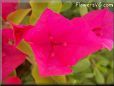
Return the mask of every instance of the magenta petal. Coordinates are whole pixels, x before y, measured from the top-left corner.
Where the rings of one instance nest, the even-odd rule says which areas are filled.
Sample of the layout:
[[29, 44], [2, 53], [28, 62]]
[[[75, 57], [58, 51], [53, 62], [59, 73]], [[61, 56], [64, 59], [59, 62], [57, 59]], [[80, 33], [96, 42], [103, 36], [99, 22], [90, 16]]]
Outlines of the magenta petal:
[[41, 76], [50, 76], [65, 75], [71, 73], [72, 71], [70, 67], [64, 65], [64, 63], [61, 63], [58, 58], [59, 57], [51, 57], [49, 52], [50, 50], [50, 46], [49, 48], [47, 44], [46, 46], [44, 45], [41, 47], [36, 46], [32, 45], [31, 45], [35, 55], [37, 63], [38, 63], [39, 72]]
[[75, 18], [71, 20], [71, 23], [74, 28], [75, 29], [76, 29], [75, 33], [73, 30], [74, 34], [74, 38], [72, 35], [71, 37], [73, 38], [69, 40], [71, 40], [75, 39], [76, 43], [75, 41], [75, 45], [77, 45], [76, 48], [77, 49], [74, 56], [76, 57], [76, 59], [75, 63], [79, 61], [81, 59], [88, 56], [89, 55], [93, 54], [94, 53], [102, 48], [101, 41], [98, 37], [97, 38], [95, 34], [94, 36], [94, 33], [88, 28], [90, 28], [88, 24], [84, 19], [80, 18]]
[[0, 30], [0, 34], [2, 37], [2, 44], [8, 44], [9, 41], [12, 41], [13, 43], [14, 38], [13, 34], [13, 30], [6, 28], [2, 29], [4, 30]]
[[5, 80], [2, 82], [5, 84], [12, 84], [10, 85], [15, 84], [21, 84], [22, 83], [20, 79], [21, 78], [19, 78], [15, 76], [11, 77], [9, 77]]
[[106, 48], [111, 51], [112, 50], [113, 42], [113, 41], [108, 39], [104, 39], [102, 43], [104, 48]]
[[47, 8], [43, 13], [40, 18], [36, 25], [38, 26], [36, 27], [40, 26], [40, 28], [42, 24], [42, 26], [45, 25], [47, 26], [47, 30], [51, 33], [48, 35], [52, 35], [56, 37], [57, 36], [64, 35], [64, 34], [69, 32], [67, 31], [70, 31], [72, 27], [71, 26], [69, 23], [71, 22], [66, 18], [64, 17], [60, 14], [58, 14]]
[[25, 55], [18, 50], [14, 47], [7, 45], [3, 45], [2, 56], [2, 71], [3, 69], [2, 77], [5, 78], [7, 76], [20, 65], [24, 62], [25, 58]]
[[2, 75], [3, 79], [6, 77], [14, 70], [25, 61], [25, 57], [26, 55], [21, 52], [13, 46], [13, 30], [9, 29], [3, 29], [2, 32], [2, 71], [3, 69]]
[[[35, 55], [38, 65], [39, 70], [41, 75], [44, 76], [63, 75], [64, 75], [68, 74], [72, 72], [71, 67], [76, 64], [79, 60], [95, 52], [101, 48], [101, 46], [99, 42], [99, 39], [94, 35], [92, 31], [87, 28], [89, 28], [88, 23], [81, 19], [71, 20], [71, 21], [67, 19], [61, 15], [54, 12], [48, 9], [46, 9], [41, 16], [35, 27], [27, 32], [27, 35], [25, 35], [25, 39], [31, 46]], [[94, 37], [94, 41], [93, 39]]]
[[[101, 39], [102, 42], [100, 43], [103, 44], [103, 47], [104, 47], [110, 50], [111, 49], [113, 48], [113, 42], [114, 41], [113, 36], [113, 25], [114, 27], [113, 23], [113, 19], [114, 13], [108, 10], [110, 9], [106, 8], [105, 9], [99, 10], [97, 10], [90, 12], [83, 17], [85, 20], [86, 21], [87, 21], [90, 26], [90, 28], [87, 28], [94, 32], [97, 37]], [[107, 39], [108, 40], [111, 42], [112, 42], [112, 43], [107, 43]], [[105, 46], [104, 45], [105, 43], [107, 46], [110, 46], [110, 48]], [[112, 41], [110, 41], [111, 39]]]
[[15, 40], [15, 44], [16, 46], [21, 42], [24, 37], [24, 36], [28, 30], [29, 30], [34, 26], [30, 25], [25, 26], [23, 25], [18, 25], [12, 24], [14, 33]]
[[2, 16], [5, 20], [6, 18], [11, 12], [15, 11], [17, 6], [17, 2], [13, 3], [15, 2], [7, 2], [4, 0], [2, 0]]
[[[68, 74], [72, 72], [72, 71], [69, 66], [66, 66], [63, 61], [62, 63], [62, 58], [57, 57], [57, 56], [53, 58], [52, 56], [51, 58], [51, 55], [53, 51], [53, 43], [51, 43], [51, 39], [56, 42], [59, 44], [59, 42], [63, 42], [64, 41], [62, 37], [62, 39], [59, 38], [61, 37], [68, 33], [68, 30], [69, 32], [71, 28], [70, 23], [69, 21], [62, 16], [58, 14], [57, 14], [52, 11], [48, 9], [46, 9], [44, 13], [41, 16], [38, 22], [35, 27], [28, 32], [25, 38], [26, 41], [29, 42], [33, 50], [34, 54], [35, 54], [39, 69], [41, 75], [44, 76], [62, 75]], [[51, 37], [52, 35], [52, 39]], [[54, 40], [53, 39], [54, 36]]]

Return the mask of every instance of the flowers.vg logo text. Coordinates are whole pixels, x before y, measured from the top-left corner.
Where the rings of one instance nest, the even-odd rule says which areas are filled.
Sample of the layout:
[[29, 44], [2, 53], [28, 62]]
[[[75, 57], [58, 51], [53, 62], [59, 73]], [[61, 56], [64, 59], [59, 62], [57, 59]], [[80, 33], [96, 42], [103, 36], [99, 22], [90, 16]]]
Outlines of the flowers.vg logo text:
[[114, 4], [112, 3], [106, 3], [100, 2], [90, 3], [86, 3], [76, 2], [75, 4], [76, 6], [85, 7], [85, 6], [88, 7], [100, 7], [98, 8], [105, 7], [114, 7]]

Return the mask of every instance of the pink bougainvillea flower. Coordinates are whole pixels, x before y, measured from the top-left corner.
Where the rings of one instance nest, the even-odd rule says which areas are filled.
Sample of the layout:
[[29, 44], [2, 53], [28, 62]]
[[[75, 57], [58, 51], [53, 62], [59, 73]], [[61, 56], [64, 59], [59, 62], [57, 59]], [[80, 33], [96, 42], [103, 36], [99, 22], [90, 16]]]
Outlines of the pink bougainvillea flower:
[[11, 29], [4, 29], [0, 30], [1, 32], [2, 30], [2, 72], [3, 70], [2, 75], [3, 80], [5, 78], [14, 70], [21, 64], [24, 62], [26, 55], [21, 52], [17, 49], [15, 49], [17, 48], [13, 46], [14, 37], [13, 34], [13, 30]]
[[14, 33], [15, 40], [15, 44], [16, 46], [21, 42], [24, 37], [24, 36], [29, 29], [33, 28], [33, 26], [31, 25], [23, 26], [25, 25], [18, 25], [12, 24]]
[[94, 31], [94, 35], [95, 35], [101, 40], [102, 46], [110, 50], [113, 48], [113, 28], [114, 24], [113, 23], [113, 19], [114, 13], [109, 10], [108, 8], [103, 8], [105, 9], [97, 10], [90, 12], [81, 18], [84, 18], [85, 20], [89, 24], [90, 28], [87, 29], [90, 29], [93, 33]]
[[[89, 55], [90, 55], [98, 51], [98, 50], [102, 50], [101, 49], [102, 44], [101, 46], [101, 40], [96, 37], [96, 35], [94, 35], [92, 31], [87, 28], [90, 28], [87, 22], [83, 19], [79, 17], [80, 18], [75, 18], [71, 20], [71, 23], [74, 28], [77, 29], [77, 33], [76, 34], [81, 32], [82, 31], [84, 32], [79, 35], [81, 36], [75, 35], [80, 39], [77, 40], [74, 36], [74, 39], [78, 41], [82, 40], [83, 43], [79, 43], [78, 49], [77, 50], [76, 55], [77, 59], [76, 57], [77, 61], [78, 61], [83, 58], [88, 56]], [[86, 33], [85, 31], [86, 29]], [[81, 27], [78, 27], [79, 26]]]
[[14, 11], [15, 11], [18, 3], [16, 2], [5, 2], [5, 0], [2, 0], [2, 16], [5, 20], [9, 14]]
[[9, 85], [12, 84], [10, 85], [17, 84], [15, 85], [20, 84], [22, 83], [20, 79], [21, 78], [19, 78], [15, 76], [11, 77], [8, 77], [5, 81], [4, 79], [3, 84], [7, 84]]
[[[33, 29], [30, 29], [25, 36], [25, 40], [30, 44], [32, 48], [36, 58], [38, 64], [39, 70], [40, 75], [45, 76], [61, 75], [65, 75], [70, 73], [72, 72], [71, 67], [71, 66], [75, 65], [77, 61], [78, 61], [82, 58], [92, 53], [96, 50], [99, 50], [99, 43], [96, 43], [96, 39], [92, 41], [92, 37], [90, 35], [91, 31], [87, 29], [89, 28], [88, 24], [82, 20], [78, 19], [77, 22], [76, 22], [72, 24], [72, 22], [59, 14], [56, 13], [48, 9], [46, 9], [41, 16], [39, 20]], [[86, 51], [89, 45], [90, 46], [88, 51], [86, 53]], [[93, 50], [92, 47], [92, 46], [95, 46]]]

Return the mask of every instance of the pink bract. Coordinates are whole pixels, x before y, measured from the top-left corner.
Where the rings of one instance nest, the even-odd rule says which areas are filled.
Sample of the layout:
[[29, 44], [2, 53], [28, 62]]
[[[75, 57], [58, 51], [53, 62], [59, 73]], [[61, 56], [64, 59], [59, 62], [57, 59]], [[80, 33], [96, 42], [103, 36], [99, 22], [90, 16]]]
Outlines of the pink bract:
[[6, 85], [7, 84], [9, 85], [12, 84], [10, 85], [17, 84], [15, 85], [20, 84], [22, 83], [20, 79], [21, 78], [19, 78], [15, 76], [11, 77], [8, 77], [5, 81], [4, 79], [3, 84], [5, 84]]
[[111, 50], [113, 47], [113, 43], [114, 39], [113, 38], [113, 32], [114, 34], [113, 30], [114, 32], [113, 27], [114, 26], [113, 19], [114, 13], [109, 10], [108, 8], [103, 8], [105, 9], [97, 10], [90, 12], [81, 18], [85, 19], [85, 21], [89, 24], [90, 28], [87, 29], [90, 29], [93, 33], [94, 31], [94, 33], [101, 41], [101, 45], [102, 43], [103, 48], [108, 48], [106, 49]]
[[[89, 30], [88, 29], [89, 26], [87, 25], [85, 21], [78, 19], [77, 22], [76, 22], [72, 24], [72, 22], [61, 15], [54, 12], [48, 9], [46, 9], [41, 16], [39, 20], [33, 29], [29, 30], [25, 38], [25, 39], [31, 46], [35, 55], [36, 59], [38, 64], [39, 70], [40, 75], [45, 76], [64, 75], [68, 74], [72, 72], [71, 67], [76, 64], [79, 60], [92, 53], [100, 49], [100, 44], [97, 42], [96, 44], [96, 40], [98, 39], [93, 40], [91, 36], [90, 38], [91, 31]], [[88, 51], [88, 47], [89, 45], [89, 49]], [[92, 47], [93, 45], [94, 47], [94, 48]], [[83, 23], [83, 27], [82, 25]], [[90, 44], [91, 42], [91, 46]]]
[[[75, 36], [79, 39], [77, 40], [74, 36], [74, 39], [78, 41], [82, 41], [82, 43], [79, 42], [78, 44], [79, 44], [76, 54], [77, 59], [76, 57], [76, 59], [80, 60], [81, 59], [88, 56], [89, 55], [90, 55], [98, 51], [99, 50], [101, 50], [101, 46], [102, 46], [100, 42], [102, 41], [98, 39], [89, 28], [90, 28], [87, 22], [83, 19], [79, 17], [80, 18], [75, 18], [71, 20], [71, 23], [73, 27], [74, 28], [78, 31], [77, 32], [76, 34], [80, 33], [80, 36], [78, 35]], [[84, 33], [81, 33], [82, 32]]]
[[5, 20], [9, 14], [14, 11], [15, 11], [18, 3], [16, 2], [5, 2], [5, 0], [2, 0], [2, 16]]
[[[24, 38], [30, 45], [34, 53], [36, 60], [37, 61], [40, 75], [45, 76], [53, 76], [64, 75], [68, 74], [72, 72], [71, 67], [77, 63], [80, 60], [89, 55], [90, 55], [106, 46], [111, 49], [112, 45], [112, 21], [112, 16], [110, 12], [106, 9], [101, 12], [102, 10], [95, 11], [89, 13], [83, 17], [77, 18], [75, 18], [71, 20], [69, 20], [61, 15], [56, 13], [49, 9], [46, 9], [40, 17], [40, 18], [36, 24], [30, 29], [26, 29], [17, 25], [14, 29], [15, 30], [18, 28], [17, 33], [14, 31], [15, 33], [16, 38], [21, 39], [24, 37]], [[103, 36], [102, 38], [99, 34], [100, 30], [96, 31], [97, 26], [103, 25], [101, 24], [104, 24], [103, 30]], [[104, 11], [106, 11], [105, 15], [106, 21], [104, 18], [102, 15], [103, 15]], [[111, 28], [109, 31], [107, 28], [108, 34], [104, 29], [105, 28], [106, 30], [107, 27]], [[97, 22], [92, 20], [95, 19], [99, 22], [95, 23]], [[22, 36], [17, 34], [21, 32]], [[100, 16], [100, 19], [96, 19], [96, 18]], [[111, 16], [110, 18], [108, 15], [108, 14]], [[97, 17], [94, 15], [98, 15]], [[90, 23], [93, 22], [94, 24]], [[95, 31], [94, 29], [95, 27]]]
[[18, 25], [12, 24], [14, 33], [14, 39], [16, 47], [20, 42], [21, 42], [24, 37], [24, 36], [28, 30], [33, 28], [33, 26], [31, 25], [25, 25], [27, 26], [22, 25]]
[[13, 34], [13, 30], [11, 29], [5, 29], [1, 30], [0, 31], [2, 31], [2, 72], [3, 70], [2, 75], [3, 80], [5, 78], [14, 70], [25, 61], [25, 59], [26, 55], [21, 52], [17, 49], [15, 49], [17, 48], [13, 46], [14, 38]]

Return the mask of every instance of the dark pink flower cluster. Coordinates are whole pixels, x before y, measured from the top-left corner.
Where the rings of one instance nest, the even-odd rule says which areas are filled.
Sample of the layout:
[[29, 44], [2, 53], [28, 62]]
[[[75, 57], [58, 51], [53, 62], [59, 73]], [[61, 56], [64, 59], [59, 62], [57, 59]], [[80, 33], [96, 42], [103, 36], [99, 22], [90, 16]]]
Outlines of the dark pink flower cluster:
[[3, 62], [3, 78], [7, 76], [9, 74], [18, 66], [25, 60], [26, 55], [21, 52], [17, 49], [16, 49], [15, 45], [17, 46], [22, 40], [23, 39], [30, 45], [33, 51], [35, 58], [37, 62], [40, 75], [45, 76], [52, 76], [65, 75], [71, 73], [72, 71], [71, 67], [75, 65], [77, 62], [99, 50], [106, 48], [110, 51], [113, 47], [113, 13], [108, 10], [110, 9], [106, 8], [101, 10], [97, 10], [90, 12], [84, 16], [76, 18], [70, 20], [59, 14], [47, 8], [42, 14], [39, 19], [37, 23], [33, 26], [29, 25], [28, 26], [18, 25], [14, 25], [13, 23], [13, 30], [11, 29], [4, 29], [2, 30], [3, 42], [2, 40], [3, 46], [3, 58], [2, 56]]
[[2, 30], [0, 30], [0, 35], [2, 35], [2, 75], [3, 83], [8, 83], [10, 80], [10, 83], [21, 83], [21, 82], [18, 77], [14, 76], [15, 77], [9, 77], [9, 74], [15, 70], [18, 66], [22, 64], [25, 60], [26, 55], [19, 51], [14, 45], [14, 39], [13, 30], [11, 29], [5, 28]]

